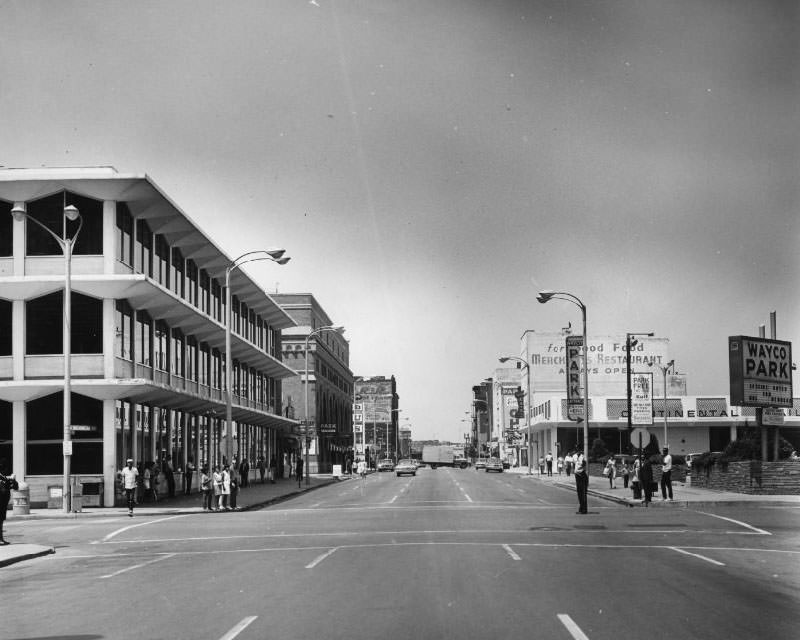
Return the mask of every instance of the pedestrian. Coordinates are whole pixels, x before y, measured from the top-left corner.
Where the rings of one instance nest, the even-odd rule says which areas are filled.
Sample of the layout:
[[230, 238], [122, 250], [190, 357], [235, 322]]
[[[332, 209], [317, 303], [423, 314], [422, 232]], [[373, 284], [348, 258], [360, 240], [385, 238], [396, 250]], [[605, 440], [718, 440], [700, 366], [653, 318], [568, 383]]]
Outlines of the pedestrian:
[[301, 487], [302, 483], [304, 462], [302, 456], [298, 455], [296, 463], [296, 476], [298, 483], [298, 487]]
[[573, 456], [572, 452], [568, 452], [564, 459], [565, 471], [567, 478], [571, 475], [573, 463]]
[[559, 476], [561, 475], [563, 470], [564, 464], [564, 458], [560, 455], [557, 459], [557, 471]]
[[239, 467], [239, 471], [241, 479], [240, 487], [249, 487], [249, 477], [250, 465], [248, 459], [244, 458], [241, 463]]
[[237, 499], [240, 486], [235, 474], [232, 473], [230, 483], [230, 506], [231, 510], [237, 510]]
[[628, 462], [623, 459], [621, 469], [621, 474], [623, 478], [624, 489], [627, 489], [629, 485], [630, 469], [627, 463]]
[[186, 472], [184, 475], [184, 495], [190, 495], [191, 493], [192, 481], [195, 468], [192, 457], [188, 457], [186, 468]]
[[215, 502], [214, 510], [219, 511], [223, 507], [222, 499], [223, 475], [218, 465], [213, 468], [212, 482], [213, 480], [213, 495]]
[[157, 479], [157, 471], [154, 467], [154, 463], [148, 460], [145, 464], [145, 468], [143, 476], [143, 486], [144, 490], [143, 501], [146, 501], [151, 498], [153, 502], [157, 502], [158, 498], [156, 489]]
[[547, 473], [548, 477], [552, 477], [553, 456], [551, 452], [548, 452], [546, 456], [545, 457], [546, 469], [547, 467]]
[[230, 468], [226, 463], [223, 467], [221, 475], [222, 477], [222, 482], [219, 508], [229, 511], [230, 509], [229, 503], [231, 490], [231, 475]]
[[207, 466], [203, 466], [200, 473], [200, 486], [203, 496], [203, 511], [212, 511], [212, 498], [213, 494], [212, 483], [212, 479], [209, 475]]
[[121, 477], [122, 488], [126, 497], [129, 513], [129, 517], [133, 517], [134, 506], [136, 503], [136, 495], [139, 472], [137, 468], [133, 466], [133, 460], [129, 458], [126, 462], [126, 466], [117, 474]]
[[544, 474], [544, 457], [540, 457], [538, 461], [539, 470], [539, 474], [542, 475]]
[[644, 506], [647, 507], [652, 499], [652, 492], [653, 477], [651, 461], [649, 457], [645, 457], [641, 467], [640, 475], [640, 479], [644, 492]]
[[265, 461], [263, 455], [259, 455], [257, 461], [257, 466], [259, 471], [260, 479], [261, 484], [264, 484], [265, 480], [266, 466]]
[[18, 490], [19, 486], [14, 474], [10, 473], [6, 459], [0, 460], [0, 545], [4, 546], [10, 544], [4, 537], [3, 528], [12, 491]]
[[168, 495], [171, 499], [175, 497], [175, 485], [174, 472], [172, 462], [170, 458], [164, 458], [162, 462], [162, 470], [164, 474], [168, 487]]
[[606, 475], [609, 481], [609, 485], [611, 489], [615, 489], [616, 468], [615, 461], [613, 455], [608, 460], [604, 469], [604, 475]]
[[574, 472], [579, 503], [579, 510], [576, 514], [588, 514], [587, 496], [589, 477], [588, 479], [588, 463], [583, 454], [584, 453], [577, 453]]
[[673, 492], [671, 480], [672, 462], [672, 458], [669, 452], [668, 446], [664, 446], [662, 450], [662, 474], [660, 483], [662, 495], [662, 499], [665, 501], [672, 501], [673, 497]]
[[641, 500], [642, 496], [641, 477], [641, 460], [638, 456], [634, 461], [631, 473], [631, 486], [634, 499]]
[[270, 459], [269, 467], [268, 472], [269, 479], [271, 484], [275, 484], [276, 480], [276, 476], [278, 472], [278, 467], [276, 458], [273, 454]]
[[367, 467], [366, 463], [363, 459], [359, 459], [357, 463], [356, 471], [360, 478], [361, 493], [363, 495], [366, 478], [367, 472]]

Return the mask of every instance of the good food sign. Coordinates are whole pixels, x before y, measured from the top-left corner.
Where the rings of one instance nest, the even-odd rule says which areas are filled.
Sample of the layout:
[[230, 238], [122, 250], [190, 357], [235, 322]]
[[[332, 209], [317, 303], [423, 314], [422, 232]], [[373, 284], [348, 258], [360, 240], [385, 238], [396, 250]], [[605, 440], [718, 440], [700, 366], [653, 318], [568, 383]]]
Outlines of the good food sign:
[[744, 336], [731, 336], [729, 341], [730, 396], [732, 405], [755, 407], [793, 407], [791, 342]]

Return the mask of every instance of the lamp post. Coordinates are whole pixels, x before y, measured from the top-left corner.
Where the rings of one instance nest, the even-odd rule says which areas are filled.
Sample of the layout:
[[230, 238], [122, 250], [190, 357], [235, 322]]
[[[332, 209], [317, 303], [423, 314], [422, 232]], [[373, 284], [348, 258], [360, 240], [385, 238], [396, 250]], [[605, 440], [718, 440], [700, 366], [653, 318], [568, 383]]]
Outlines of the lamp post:
[[305, 460], [304, 464], [305, 470], [305, 484], [310, 485], [309, 460], [309, 429], [310, 425], [309, 414], [309, 397], [308, 388], [309, 384], [308, 375], [308, 365], [309, 359], [308, 355], [309, 343], [311, 337], [322, 333], [326, 331], [331, 331], [336, 333], [340, 333], [345, 329], [341, 326], [335, 326], [325, 325], [310, 331], [305, 339], [304, 352], [305, 367], [304, 384], [304, 413], [305, 423], [304, 427], [305, 449]]
[[[77, 208], [72, 205], [64, 205], [63, 210], [63, 237], [60, 237], [35, 218], [28, 216], [25, 208], [21, 205], [15, 205], [11, 211], [13, 218], [19, 222], [25, 220], [31, 221], [49, 234], [59, 245], [63, 253], [65, 266], [65, 276], [63, 310], [63, 347], [64, 369], [63, 402], [63, 445], [62, 509], [64, 513], [70, 513], [70, 468], [72, 451], [71, 424], [71, 266], [72, 252], [83, 224], [83, 220]], [[67, 237], [66, 228], [66, 220], [73, 221], [78, 220], [78, 228], [72, 238]]]
[[629, 331], [626, 335], [626, 372], [627, 422], [628, 432], [632, 427], [632, 393], [631, 370], [631, 348], [637, 344], [636, 336], [640, 336], [653, 337], [655, 333], [651, 332], [646, 333], [642, 332], [635, 333]]
[[528, 475], [532, 475], [532, 445], [531, 422], [531, 417], [532, 403], [530, 382], [531, 374], [530, 368], [528, 362], [522, 358], [513, 356], [499, 358], [499, 362], [504, 363], [511, 360], [517, 362], [517, 367], [526, 370], [526, 376], [527, 386], [525, 414], [526, 419], [528, 448]]
[[232, 272], [248, 262], [263, 261], [275, 262], [280, 265], [284, 265], [289, 262], [290, 257], [284, 257], [285, 249], [280, 248], [276, 249], [250, 251], [239, 256], [226, 267], [225, 276], [226, 302], [225, 365], [226, 407], [226, 453], [227, 463], [231, 464], [233, 443], [232, 434], [232, 369], [231, 346], [231, 317], [232, 319], [230, 278]]
[[583, 404], [584, 411], [583, 424], [583, 451], [585, 460], [588, 462], [589, 407], [588, 368], [588, 350], [586, 308], [585, 304], [576, 296], [570, 293], [550, 290], [542, 290], [537, 296], [537, 301], [543, 304], [552, 299], [564, 300], [573, 303], [581, 309], [582, 314], [583, 336], [583, 353], [584, 357], [583, 380], [584, 391]]
[[667, 399], [667, 383], [666, 379], [669, 372], [675, 373], [674, 360], [670, 360], [665, 366], [650, 363], [650, 367], [655, 367], [661, 371], [663, 376], [663, 382], [664, 386], [663, 397], [664, 406], [663, 410], [664, 438], [662, 447], [668, 446], [668, 422]]

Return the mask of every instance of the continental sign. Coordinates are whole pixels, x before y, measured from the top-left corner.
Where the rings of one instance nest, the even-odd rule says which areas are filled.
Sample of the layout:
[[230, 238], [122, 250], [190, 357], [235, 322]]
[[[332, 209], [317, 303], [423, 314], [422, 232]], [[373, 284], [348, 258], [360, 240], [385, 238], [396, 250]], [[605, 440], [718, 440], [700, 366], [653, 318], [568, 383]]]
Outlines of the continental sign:
[[732, 405], [747, 407], [793, 407], [791, 342], [744, 336], [731, 336], [729, 340], [730, 395]]

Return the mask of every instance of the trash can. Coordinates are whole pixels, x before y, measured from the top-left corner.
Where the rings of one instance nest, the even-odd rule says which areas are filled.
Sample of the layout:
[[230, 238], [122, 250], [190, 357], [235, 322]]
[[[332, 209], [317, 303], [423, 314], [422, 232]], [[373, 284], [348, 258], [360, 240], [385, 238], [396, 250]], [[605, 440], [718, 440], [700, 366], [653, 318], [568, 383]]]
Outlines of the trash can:
[[12, 506], [12, 513], [15, 515], [30, 515], [30, 490], [28, 484], [24, 482], [20, 482], [17, 490], [12, 490], [11, 494]]
[[82, 512], [82, 508], [83, 498], [82, 493], [83, 487], [82, 483], [74, 483], [70, 486], [71, 506], [71, 512], [78, 513]]

